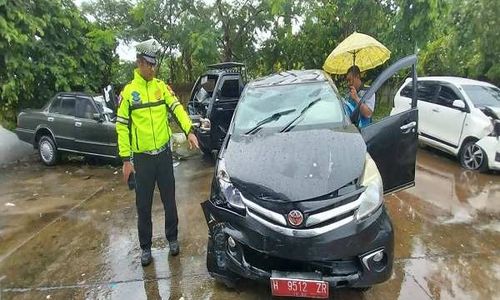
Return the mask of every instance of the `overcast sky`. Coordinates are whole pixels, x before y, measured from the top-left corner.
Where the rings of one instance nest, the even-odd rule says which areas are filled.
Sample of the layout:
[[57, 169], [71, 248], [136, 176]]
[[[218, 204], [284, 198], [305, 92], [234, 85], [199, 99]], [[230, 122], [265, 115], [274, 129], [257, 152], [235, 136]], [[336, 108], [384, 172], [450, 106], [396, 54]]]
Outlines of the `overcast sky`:
[[[129, 45], [125, 43], [121, 40], [119, 40], [119, 44], [116, 50], [121, 60], [129, 61], [133, 61], [135, 60], [136, 54], [134, 46], [137, 42], [133, 42]], [[81, 7], [81, 3], [87, 2], [90, 0], [73, 0], [74, 3], [79, 7]]]

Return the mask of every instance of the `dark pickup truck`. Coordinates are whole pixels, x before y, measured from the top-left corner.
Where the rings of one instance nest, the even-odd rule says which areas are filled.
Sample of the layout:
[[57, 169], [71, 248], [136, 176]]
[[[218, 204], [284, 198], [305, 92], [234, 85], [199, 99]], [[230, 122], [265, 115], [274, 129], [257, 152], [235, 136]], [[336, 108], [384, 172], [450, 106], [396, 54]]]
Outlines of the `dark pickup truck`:
[[206, 154], [210, 154], [215, 150], [219, 150], [224, 140], [233, 116], [234, 111], [239, 100], [247, 79], [246, 76], [245, 65], [241, 63], [231, 62], [227, 62], [208, 66], [208, 70], [198, 78], [192, 90], [188, 105], [188, 111], [195, 127], [194, 131], [199, 141], [201, 150]]
[[17, 127], [15, 131], [20, 139], [33, 145], [38, 151], [42, 162], [47, 165], [52, 165], [56, 164], [62, 152], [75, 153], [83, 155], [117, 158], [117, 136], [115, 130], [115, 118], [112, 108], [114, 103], [112, 92], [103, 96], [92, 96], [88, 94], [72, 92], [56, 94], [42, 109], [37, 110], [29, 109], [21, 112], [18, 116]]

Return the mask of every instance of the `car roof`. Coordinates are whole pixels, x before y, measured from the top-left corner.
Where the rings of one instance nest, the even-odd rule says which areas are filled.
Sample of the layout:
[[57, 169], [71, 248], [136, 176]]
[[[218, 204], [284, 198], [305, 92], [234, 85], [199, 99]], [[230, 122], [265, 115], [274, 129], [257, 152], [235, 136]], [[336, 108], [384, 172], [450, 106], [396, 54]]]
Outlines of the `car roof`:
[[57, 95], [62, 96], [79, 96], [92, 97], [92, 95], [84, 92], [61, 92], [57, 93]]
[[241, 68], [245, 67], [245, 64], [236, 62], [224, 62], [222, 63], [215, 64], [209, 65], [206, 67], [209, 69], [217, 69], [219, 70], [224, 69], [228, 69]]
[[207, 75], [211, 75], [232, 74], [239, 75], [244, 71], [245, 67], [245, 64], [236, 62], [222, 62], [224, 63], [220, 63], [209, 65], [207, 67], [207, 71], [201, 76]]
[[492, 84], [482, 81], [459, 77], [445, 76], [428, 76], [426, 77], [418, 77], [419, 82], [420, 81], [438, 81], [445, 82], [457, 85], [476, 85], [489, 86], [493, 86]]
[[226, 74], [233, 75], [241, 75], [241, 73], [240, 72], [232, 71], [221, 69], [211, 69], [202, 74], [201, 76], [210, 75], [214, 75], [219, 76], [224, 74], [225, 76]]
[[253, 80], [249, 85], [253, 87], [276, 86], [305, 83], [324, 82], [328, 81], [328, 78], [325, 72], [320, 70], [316, 70], [297, 70], [285, 71], [278, 73], [273, 74]]

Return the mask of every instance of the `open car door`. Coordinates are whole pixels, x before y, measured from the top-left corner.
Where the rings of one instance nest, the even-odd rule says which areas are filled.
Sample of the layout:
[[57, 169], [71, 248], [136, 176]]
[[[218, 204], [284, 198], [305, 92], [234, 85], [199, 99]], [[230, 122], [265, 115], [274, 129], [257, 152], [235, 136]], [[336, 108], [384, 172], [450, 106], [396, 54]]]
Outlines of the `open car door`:
[[[380, 121], [360, 129], [362, 135], [367, 145], [367, 150], [376, 163], [381, 175], [383, 182], [385, 194], [414, 186], [416, 156], [418, 144], [418, 114], [416, 92], [416, 84], [413, 84], [412, 103], [410, 109], [395, 115], [386, 117]], [[398, 61], [382, 72], [370, 88], [363, 96], [361, 101], [368, 99], [391, 77], [400, 70], [405, 68], [412, 67], [412, 77], [413, 82], [417, 82], [416, 67], [417, 58], [415, 54], [404, 58]]]
[[114, 87], [111, 85], [107, 85], [103, 90], [103, 94], [106, 106], [110, 109], [115, 113], [116, 113], [117, 109], [117, 107], [115, 91]]
[[211, 104], [208, 109], [208, 113], [211, 122], [212, 138], [212, 146], [219, 150], [227, 133], [236, 107], [239, 101], [244, 85], [241, 75], [237, 74], [228, 74], [222, 76], [217, 84], [216, 91], [216, 99]]

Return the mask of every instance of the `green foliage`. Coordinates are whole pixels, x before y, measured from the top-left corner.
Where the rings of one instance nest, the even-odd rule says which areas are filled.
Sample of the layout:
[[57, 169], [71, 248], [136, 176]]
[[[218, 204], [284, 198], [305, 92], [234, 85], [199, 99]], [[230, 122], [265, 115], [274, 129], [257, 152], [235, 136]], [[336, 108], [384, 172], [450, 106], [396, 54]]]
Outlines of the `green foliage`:
[[14, 0], [4, 3], [0, 8], [0, 76], [1, 98], [0, 107], [3, 121], [10, 122], [14, 120], [18, 110], [25, 107], [40, 107], [57, 92], [75, 90], [95, 92], [111, 81], [111, 67], [116, 58], [114, 51], [117, 44], [113, 33], [87, 21], [71, 0], [31, 0]]
[[[419, 56], [419, 75], [448, 75], [478, 78], [500, 84], [500, 34], [499, 28], [500, 0], [313, 0], [309, 1], [287, 0], [87, 0], [80, 10], [69, 0], [0, 0], [0, 123], [12, 122], [19, 108], [40, 106], [57, 91], [70, 90], [97, 91], [108, 83], [126, 84], [132, 77], [135, 62], [119, 62], [115, 50], [119, 41], [134, 42], [154, 37], [162, 44], [163, 51], [160, 56], [159, 77], [178, 86], [189, 86], [208, 64], [233, 60], [246, 62], [251, 78], [286, 69], [321, 68], [325, 59], [338, 43], [355, 31], [372, 35], [393, 51], [390, 62], [417, 51]], [[384, 67], [366, 73], [367, 80], [374, 78]], [[407, 75], [401, 74], [397, 82]]]

